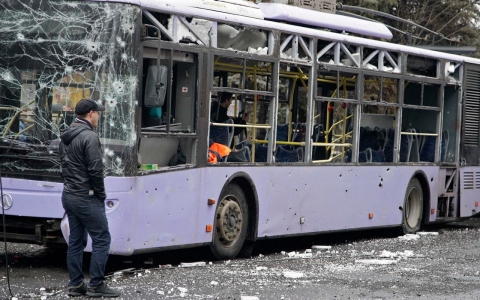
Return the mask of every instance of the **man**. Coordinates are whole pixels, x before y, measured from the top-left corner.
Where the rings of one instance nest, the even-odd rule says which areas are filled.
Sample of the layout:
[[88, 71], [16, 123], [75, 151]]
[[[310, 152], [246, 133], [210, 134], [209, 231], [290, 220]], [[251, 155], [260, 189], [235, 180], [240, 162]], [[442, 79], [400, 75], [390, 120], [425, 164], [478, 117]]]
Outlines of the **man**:
[[[67, 261], [70, 279], [68, 296], [81, 296], [86, 294], [91, 297], [118, 297], [120, 293], [106, 286], [104, 273], [109, 251], [111, 239], [106, 216], [104, 201], [106, 197], [103, 174], [103, 166], [100, 139], [93, 129], [98, 126], [99, 112], [105, 110], [104, 106], [97, 104], [93, 99], [81, 99], [75, 108], [76, 119], [71, 125], [61, 136], [60, 150], [62, 171], [62, 176], [64, 180], [64, 188], [62, 196], [62, 203], [69, 219], [70, 232], [67, 255]], [[90, 267], [90, 280], [88, 286], [84, 283], [84, 278], [82, 270], [83, 252], [87, 244], [87, 232], [92, 240], [92, 251]]]
[[[232, 102], [233, 94], [228, 92], [222, 92], [220, 98], [220, 102], [212, 102], [211, 113], [211, 120], [214, 122], [223, 123], [231, 118], [234, 122], [234, 124], [244, 124], [244, 126], [249, 119], [248, 113], [244, 113], [242, 117], [231, 117], [227, 115], [228, 109]], [[234, 129], [234, 135], [237, 135], [246, 130], [247, 129], [238, 127]]]

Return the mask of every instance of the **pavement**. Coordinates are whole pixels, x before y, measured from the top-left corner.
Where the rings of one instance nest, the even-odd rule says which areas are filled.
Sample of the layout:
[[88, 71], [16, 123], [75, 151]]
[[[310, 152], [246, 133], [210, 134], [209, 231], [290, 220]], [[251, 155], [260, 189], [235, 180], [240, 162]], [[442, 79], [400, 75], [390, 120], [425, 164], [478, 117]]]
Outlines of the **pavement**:
[[[398, 228], [325, 234], [314, 236], [263, 241], [256, 242], [252, 258], [223, 261], [212, 261], [207, 248], [163, 252], [131, 257], [111, 256], [107, 266], [108, 284], [122, 292], [120, 299], [234, 299], [241, 300], [280, 299], [480, 299], [480, 219], [471, 219], [466, 222], [432, 226], [414, 235], [400, 235]], [[11, 291], [15, 299], [65, 299], [68, 274], [65, 261], [66, 254], [65, 249], [50, 249], [32, 245], [8, 243], [9, 279]], [[0, 252], [2, 273], [0, 297], [11, 299], [6, 276], [4, 253], [3, 246]], [[87, 279], [89, 254], [85, 254], [85, 272]]]

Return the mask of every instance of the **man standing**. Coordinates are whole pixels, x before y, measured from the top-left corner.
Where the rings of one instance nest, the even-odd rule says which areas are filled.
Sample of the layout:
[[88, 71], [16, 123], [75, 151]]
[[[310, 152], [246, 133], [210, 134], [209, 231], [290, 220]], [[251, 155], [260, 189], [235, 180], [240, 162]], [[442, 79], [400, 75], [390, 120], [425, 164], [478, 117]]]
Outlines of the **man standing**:
[[[108, 287], [104, 282], [105, 278], [104, 273], [109, 251], [111, 239], [106, 216], [104, 201], [106, 197], [103, 174], [103, 166], [100, 139], [94, 129], [98, 125], [99, 111], [105, 111], [104, 107], [91, 99], [82, 99], [75, 107], [76, 120], [71, 125], [61, 136], [60, 148], [62, 176], [64, 180], [64, 188], [62, 196], [62, 203], [68, 217], [70, 229], [67, 257], [67, 262], [69, 273], [69, 296], [81, 296], [86, 294], [91, 297], [118, 297], [120, 293]], [[82, 270], [83, 252], [87, 244], [87, 233], [92, 238], [92, 251], [90, 267], [90, 280], [88, 286], [84, 283], [84, 278]]]

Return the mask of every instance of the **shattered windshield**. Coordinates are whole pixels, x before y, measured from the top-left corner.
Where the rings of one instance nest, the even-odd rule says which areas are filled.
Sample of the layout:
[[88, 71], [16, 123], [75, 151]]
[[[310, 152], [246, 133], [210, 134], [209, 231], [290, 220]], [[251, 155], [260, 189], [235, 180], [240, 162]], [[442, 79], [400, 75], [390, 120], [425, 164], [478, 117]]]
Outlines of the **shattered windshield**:
[[137, 160], [133, 158], [136, 135], [134, 112], [138, 91], [138, 56], [139, 28], [141, 12], [139, 8], [123, 4], [93, 2], [4, 0], [0, 2], [0, 167], [3, 172], [27, 174], [59, 173], [58, 143], [61, 132], [71, 124], [75, 117], [73, 110], [78, 101], [84, 98], [91, 98], [106, 106], [106, 111], [102, 113], [97, 130], [104, 148], [105, 175], [127, 175], [132, 173]]

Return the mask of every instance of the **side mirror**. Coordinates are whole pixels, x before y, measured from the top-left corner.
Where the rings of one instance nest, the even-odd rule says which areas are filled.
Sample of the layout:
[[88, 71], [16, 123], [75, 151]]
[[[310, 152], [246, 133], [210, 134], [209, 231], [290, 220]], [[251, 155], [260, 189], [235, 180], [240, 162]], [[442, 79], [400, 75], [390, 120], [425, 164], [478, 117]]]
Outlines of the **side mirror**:
[[161, 107], [163, 104], [165, 99], [167, 86], [167, 78], [168, 70], [166, 66], [159, 66], [153, 65], [149, 66], [145, 88], [144, 101], [144, 105], [148, 107]]

